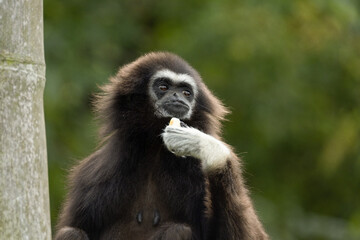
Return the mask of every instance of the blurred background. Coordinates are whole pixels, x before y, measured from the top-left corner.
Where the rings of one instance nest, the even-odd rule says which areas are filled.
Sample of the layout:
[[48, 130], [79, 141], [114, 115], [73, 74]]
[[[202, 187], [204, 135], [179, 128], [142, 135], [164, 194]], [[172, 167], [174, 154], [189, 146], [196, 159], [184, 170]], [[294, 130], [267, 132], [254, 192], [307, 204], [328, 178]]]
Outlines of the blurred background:
[[244, 162], [246, 180], [259, 215], [272, 239], [360, 239], [360, 2], [353, 0], [269, 0], [265, 1], [245, 0], [183, 0], [179, 1], [115, 0], [44, 0], [45, 36], [45, 47], [47, 70], [47, 80], [45, 92], [45, 110], [49, 166], [52, 224], [55, 225], [59, 209], [66, 193], [65, 185], [67, 172], [76, 162], [90, 154], [98, 141], [96, 124], [91, 106], [92, 94], [99, 91], [98, 86], [106, 83], [108, 78], [116, 73], [119, 67], [150, 51], [165, 50], [179, 54], [198, 70], [209, 87], [232, 111], [224, 125], [224, 136], [227, 142], [234, 146]]

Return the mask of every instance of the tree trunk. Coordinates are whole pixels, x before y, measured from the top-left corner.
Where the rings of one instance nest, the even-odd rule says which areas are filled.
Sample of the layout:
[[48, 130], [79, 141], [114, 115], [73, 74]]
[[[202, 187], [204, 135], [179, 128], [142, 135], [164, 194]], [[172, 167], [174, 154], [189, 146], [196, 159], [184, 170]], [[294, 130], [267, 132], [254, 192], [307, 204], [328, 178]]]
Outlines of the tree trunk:
[[51, 239], [49, 204], [48, 177], [44, 118], [43, 107], [43, 93], [45, 82], [45, 71], [43, 37], [43, 5], [42, 0], [0, 0], [0, 233], [1, 239]]

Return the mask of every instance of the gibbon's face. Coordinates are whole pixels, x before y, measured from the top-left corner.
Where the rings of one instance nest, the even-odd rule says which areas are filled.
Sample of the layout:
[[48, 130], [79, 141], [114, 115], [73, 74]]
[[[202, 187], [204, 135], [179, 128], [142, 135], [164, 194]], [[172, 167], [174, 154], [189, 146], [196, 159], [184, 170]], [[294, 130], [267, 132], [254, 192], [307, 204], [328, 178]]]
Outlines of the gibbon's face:
[[190, 75], [181, 73], [182, 74], [176, 73], [168, 69], [163, 69], [158, 71], [151, 77], [149, 87], [149, 94], [153, 102], [155, 110], [155, 115], [160, 118], [167, 117], [175, 117], [181, 119], [190, 119], [195, 105], [196, 96], [198, 92], [197, 86], [194, 80]]

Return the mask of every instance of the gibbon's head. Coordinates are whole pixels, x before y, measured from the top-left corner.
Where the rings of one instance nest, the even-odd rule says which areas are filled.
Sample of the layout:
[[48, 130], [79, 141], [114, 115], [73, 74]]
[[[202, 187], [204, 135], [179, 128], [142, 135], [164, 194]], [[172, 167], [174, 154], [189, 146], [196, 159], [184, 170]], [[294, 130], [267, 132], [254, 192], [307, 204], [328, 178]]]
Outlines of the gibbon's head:
[[131, 126], [141, 128], [147, 127], [163, 129], [173, 116], [180, 119], [190, 126], [197, 128], [209, 134], [216, 135], [220, 132], [220, 123], [227, 111], [218, 99], [214, 97], [205, 85], [197, 71], [188, 64], [185, 60], [174, 54], [166, 52], [153, 52], [143, 56], [132, 62], [120, 68], [120, 69], [115, 77], [110, 78], [110, 83], [102, 87], [103, 93], [98, 94], [95, 106], [98, 112], [98, 117], [104, 121], [102, 132], [103, 135], [111, 134], [114, 130], [123, 129]]
[[154, 108], [154, 115], [158, 117], [158, 118], [175, 117], [183, 120], [187, 120], [191, 118], [195, 104], [198, 91], [198, 87], [193, 77], [187, 73], [177, 73], [167, 68], [163, 68], [155, 72], [150, 79], [148, 87], [148, 92], [149, 96]]

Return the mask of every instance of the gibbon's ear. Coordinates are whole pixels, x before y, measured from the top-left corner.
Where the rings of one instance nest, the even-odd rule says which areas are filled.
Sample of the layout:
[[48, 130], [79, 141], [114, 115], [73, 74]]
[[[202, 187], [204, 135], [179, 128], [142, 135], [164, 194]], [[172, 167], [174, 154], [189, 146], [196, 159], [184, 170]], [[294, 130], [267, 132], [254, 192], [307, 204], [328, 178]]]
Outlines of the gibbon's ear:
[[[140, 58], [135, 61], [120, 67], [116, 75], [110, 78], [108, 83], [105, 85], [100, 87], [101, 92], [95, 95], [93, 103], [97, 117], [103, 124], [109, 124], [118, 122], [117, 116], [120, 112], [124, 113], [130, 110], [128, 103], [132, 96], [143, 96], [147, 95], [148, 83], [146, 80], [150, 79], [152, 72], [147, 68], [142, 66], [141, 61], [144, 58]], [[111, 126], [107, 126], [104, 130], [104, 135], [110, 134], [114, 130]]]
[[119, 111], [116, 107], [120, 105], [125, 106], [124, 101], [126, 98], [126, 91], [121, 91], [119, 78], [111, 77], [110, 82], [105, 85], [99, 87], [101, 91], [95, 94], [94, 95], [93, 103], [96, 119], [100, 123], [101, 127], [99, 131], [100, 138], [103, 138], [111, 134], [116, 128], [116, 122], [120, 122], [120, 118]]
[[139, 112], [139, 108], [146, 109], [144, 105], [146, 95], [146, 91], [141, 91], [147, 87], [141, 86], [142, 82], [131, 79], [126, 79], [121, 76], [119, 72], [115, 77], [111, 77], [109, 83], [99, 87], [100, 88], [100, 92], [94, 95], [93, 105], [97, 120], [98, 120], [101, 126], [99, 133], [101, 138], [105, 137], [111, 134], [123, 124], [126, 122], [127, 117], [131, 115], [130, 113], [135, 111]]

